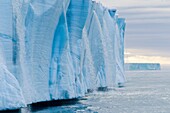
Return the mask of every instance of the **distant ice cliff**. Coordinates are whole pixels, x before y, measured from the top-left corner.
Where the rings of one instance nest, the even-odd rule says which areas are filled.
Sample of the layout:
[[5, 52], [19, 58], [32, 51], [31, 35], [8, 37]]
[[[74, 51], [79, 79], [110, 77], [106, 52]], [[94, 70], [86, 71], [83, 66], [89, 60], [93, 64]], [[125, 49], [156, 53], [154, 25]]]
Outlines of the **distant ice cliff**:
[[124, 71], [124, 42], [125, 20], [117, 16], [115, 9], [107, 9], [100, 4], [89, 0], [1, 0], [0, 3], [0, 110], [13, 109], [24, 107], [28, 104], [44, 101], [63, 99], [69, 99], [81, 97], [85, 95], [89, 89], [94, 90], [100, 87], [112, 87], [122, 85], [124, 85], [125, 80]]
[[128, 63], [126, 64], [125, 65], [125, 70], [132, 70], [130, 71], [135, 70], [161, 70], [161, 65], [158, 63]]

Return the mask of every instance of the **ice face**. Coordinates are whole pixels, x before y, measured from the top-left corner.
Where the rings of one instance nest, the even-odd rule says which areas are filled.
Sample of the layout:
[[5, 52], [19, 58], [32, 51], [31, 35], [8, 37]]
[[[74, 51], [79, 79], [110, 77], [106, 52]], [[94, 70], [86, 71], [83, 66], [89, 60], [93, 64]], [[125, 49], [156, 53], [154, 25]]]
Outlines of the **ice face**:
[[30, 0], [14, 0], [16, 1], [7, 0], [5, 1], [0, 1], [0, 52], [0, 80], [5, 81], [0, 84], [0, 95], [8, 95], [9, 92], [15, 95], [13, 97], [9, 96], [3, 97], [0, 96], [0, 100], [3, 100], [3, 103], [0, 103], [0, 109], [17, 108], [25, 106], [25, 104], [29, 104], [44, 101], [63, 99], [70, 99], [84, 96], [88, 89], [94, 90], [100, 87], [110, 87], [117, 86], [120, 84], [124, 84], [125, 80], [124, 73], [124, 37], [125, 23], [124, 19], [117, 18], [116, 14], [116, 10], [110, 10], [102, 6], [101, 4], [93, 2], [90, 0], [51, 0], [53, 1], [45, 0], [38, 0], [34, 1]]
[[6, 37], [0, 36], [0, 110], [5, 109], [15, 109], [21, 107], [25, 107], [26, 105], [25, 100], [23, 96], [23, 93], [17, 79], [16, 78], [9, 70], [9, 67], [6, 66], [10, 64], [10, 63], [9, 59], [11, 54], [9, 53], [11, 52], [9, 48], [10, 46], [7, 44], [11, 44], [10, 39]]
[[137, 70], [161, 70], [161, 65], [158, 63], [129, 63], [125, 64], [125, 69], [128, 70], [132, 70], [130, 71]]
[[8, 71], [6, 66], [1, 63], [0, 64], [0, 101], [1, 99], [0, 104], [0, 110], [5, 109], [15, 109], [21, 107], [25, 107], [26, 105], [21, 88], [16, 78]]

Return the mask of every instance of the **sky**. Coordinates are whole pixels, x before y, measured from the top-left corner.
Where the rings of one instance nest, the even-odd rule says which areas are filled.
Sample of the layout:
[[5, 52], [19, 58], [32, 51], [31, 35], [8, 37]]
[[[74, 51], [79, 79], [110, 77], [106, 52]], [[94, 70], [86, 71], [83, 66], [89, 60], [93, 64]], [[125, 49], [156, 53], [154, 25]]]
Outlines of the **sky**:
[[153, 63], [170, 64], [170, 0], [95, 0], [99, 2], [100, 2], [105, 6], [109, 8], [116, 8], [118, 11], [119, 16], [122, 17], [126, 18], [126, 22], [127, 24], [126, 28], [125, 41], [125, 61], [128, 62]]

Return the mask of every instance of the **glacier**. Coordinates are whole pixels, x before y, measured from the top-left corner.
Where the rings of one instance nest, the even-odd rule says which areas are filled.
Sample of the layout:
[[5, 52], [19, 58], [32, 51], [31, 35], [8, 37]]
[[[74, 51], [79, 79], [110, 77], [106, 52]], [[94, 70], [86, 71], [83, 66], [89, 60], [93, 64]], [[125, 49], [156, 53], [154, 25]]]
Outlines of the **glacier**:
[[125, 66], [125, 70], [129, 71], [142, 70], [161, 70], [161, 66], [160, 63], [126, 63]]
[[84, 96], [90, 90], [96, 90], [103, 87], [116, 87], [123, 86], [126, 81], [124, 70], [124, 43], [125, 25], [126, 27], [125, 19], [119, 18], [116, 9], [109, 9], [94, 1], [88, 0], [9, 0], [1, 0], [0, 3], [0, 75], [0, 110], [13, 109], [21, 108], [33, 103], [46, 101], [68, 99], [78, 98]]

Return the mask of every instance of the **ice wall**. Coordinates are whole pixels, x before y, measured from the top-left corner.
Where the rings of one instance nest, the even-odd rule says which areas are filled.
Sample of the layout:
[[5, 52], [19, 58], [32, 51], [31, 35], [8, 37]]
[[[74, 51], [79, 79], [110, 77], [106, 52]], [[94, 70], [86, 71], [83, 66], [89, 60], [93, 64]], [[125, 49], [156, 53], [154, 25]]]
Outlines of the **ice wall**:
[[128, 63], [126, 64], [125, 65], [125, 70], [132, 70], [130, 71], [137, 70], [161, 70], [161, 65], [158, 63]]
[[11, 73], [12, 71], [12, 60], [13, 50], [12, 52], [13, 45], [12, 34], [13, 36], [12, 23], [12, 5], [10, 0], [5, 0], [1, 1], [0, 2], [0, 41], [0, 110], [5, 109], [15, 109], [20, 107], [24, 107], [26, 106], [25, 101], [21, 87], [15, 75]]
[[88, 90], [95, 90], [101, 87], [108, 87], [121, 86], [125, 83], [124, 70], [124, 42], [125, 20], [118, 18], [115, 9], [107, 9], [100, 4], [89, 0], [51, 0], [53, 1], [45, 0], [4, 0], [0, 2], [0, 77], [0, 88], [0, 110], [7, 109], [14, 109], [22, 107], [28, 104], [45, 101], [64, 99], [69, 99], [81, 97], [88, 93]]
[[[6, 66], [2, 61], [0, 64], [0, 110], [5, 109], [16, 109], [20, 107], [24, 107], [26, 106], [24, 97], [23, 96], [21, 88], [17, 80], [14, 75], [11, 74], [8, 70]], [[2, 58], [0, 55], [0, 59]]]

